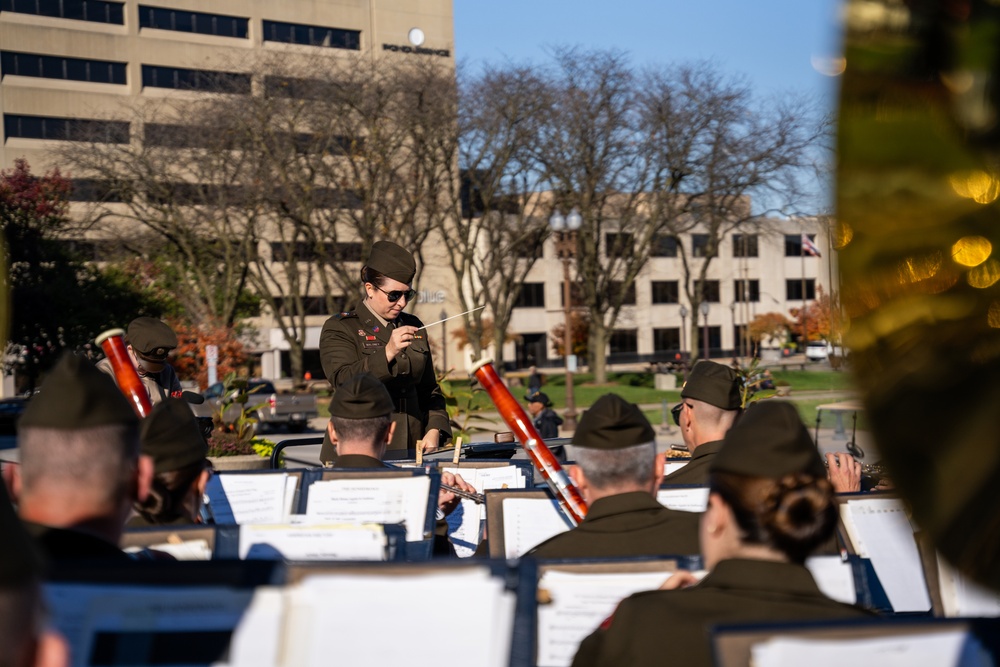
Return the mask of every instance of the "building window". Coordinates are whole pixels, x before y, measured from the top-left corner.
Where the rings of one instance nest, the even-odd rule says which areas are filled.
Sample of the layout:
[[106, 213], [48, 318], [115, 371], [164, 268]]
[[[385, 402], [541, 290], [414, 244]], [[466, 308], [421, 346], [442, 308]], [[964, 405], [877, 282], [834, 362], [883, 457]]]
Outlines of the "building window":
[[637, 335], [637, 330], [632, 329], [626, 330], [614, 330], [611, 334], [609, 340], [609, 355], [637, 354], [638, 350]]
[[636, 305], [636, 293], [634, 280], [626, 288], [621, 281], [610, 281], [609, 288], [613, 299], [621, 299], [621, 305]]
[[790, 279], [786, 281], [786, 300], [790, 301], [815, 300], [815, 279], [807, 279], [804, 281], [805, 289], [805, 295], [803, 296], [803, 279]]
[[102, 23], [124, 25], [124, 2], [110, 2], [103, 0], [0, 0], [0, 11], [4, 11]]
[[675, 304], [679, 302], [679, 290], [678, 281], [654, 281], [651, 283], [652, 299], [652, 304]]
[[205, 92], [212, 92], [236, 94], [249, 94], [251, 87], [251, 78], [249, 74], [146, 65], [142, 65], [142, 86], [148, 87], [193, 90]]
[[[801, 234], [795, 234], [793, 235], [785, 235], [785, 257], [801, 257], [803, 252]], [[811, 241], [815, 242], [816, 234], [808, 234], [806, 235]]]
[[708, 234], [692, 234], [692, 255], [695, 257], [717, 257], [717, 250], [713, 250], [709, 255], [709, 241], [710, 239]]
[[542, 258], [543, 254], [543, 240], [545, 233], [544, 228], [527, 234], [524, 237], [513, 243], [510, 250], [510, 254], [514, 257], [536, 260]]
[[0, 55], [0, 66], [3, 76], [11, 75], [115, 84], [126, 84], [126, 63], [112, 61], [92, 60], [4, 51]]
[[316, 100], [327, 99], [337, 99], [344, 96], [342, 89], [335, 83], [318, 79], [271, 76], [265, 76], [264, 81], [264, 92], [266, 97], [275, 98], [310, 99]]
[[[710, 352], [718, 353], [722, 346], [721, 339], [721, 327], [717, 326], [710, 326], [708, 329], [708, 347]], [[700, 348], [704, 344], [705, 336], [705, 327], [701, 325], [698, 329], [698, 344]]]
[[758, 236], [755, 234], [732, 234], [733, 252], [733, 258], [745, 258], [758, 257]]
[[268, 41], [335, 48], [354, 50], [360, 50], [360, 31], [299, 24], [263, 20], [263, 41]]
[[514, 304], [516, 308], [545, 308], [544, 289], [544, 283], [523, 283], [520, 290], [517, 298]]
[[141, 28], [148, 28], [201, 34], [240, 38], [247, 38], [249, 20], [246, 18], [139, 5], [139, 20]]
[[[571, 307], [579, 307], [584, 304], [583, 295], [583, 288], [579, 283], [571, 282], [570, 285], [570, 289]], [[565, 308], [565, 284], [560, 280], [560, 308]]]
[[663, 234], [659, 234], [654, 237], [652, 241], [651, 257], [676, 257], [678, 240], [676, 236]]
[[145, 123], [144, 128], [144, 141], [147, 145], [171, 148], [193, 148], [202, 147], [205, 143], [205, 134], [208, 130], [195, 126], [152, 123]]
[[72, 179], [69, 196], [69, 201], [84, 202], [123, 202], [125, 198], [114, 183], [105, 180], [89, 179]]
[[608, 233], [605, 235], [606, 253], [606, 257], [610, 258], [617, 257], [628, 257], [632, 255], [634, 251], [634, 246], [633, 235], [630, 233]]
[[675, 327], [673, 328], [661, 328], [653, 330], [653, 340], [654, 352], [671, 352], [680, 350], [680, 329]]
[[[328, 315], [325, 297], [319, 296], [301, 296], [303, 315]], [[295, 309], [295, 298], [276, 297], [275, 300], [276, 315], [280, 317], [292, 316], [296, 314]]]
[[295, 242], [271, 242], [272, 261], [277, 262], [295, 261], [354, 262], [361, 262], [361, 243], [322, 243], [303, 241]]
[[734, 281], [734, 293], [736, 302], [759, 302], [760, 298], [759, 281], [755, 279], [751, 280], [738, 280]]
[[[718, 280], [706, 280], [701, 291], [702, 297], [702, 301], [713, 303], [716, 303], [720, 301], [720, 286]], [[695, 292], [697, 295], [699, 286], [702, 281], [695, 281]]]
[[21, 138], [106, 143], [129, 143], [129, 122], [112, 121], [4, 114], [4, 133], [7, 138], [17, 137]]

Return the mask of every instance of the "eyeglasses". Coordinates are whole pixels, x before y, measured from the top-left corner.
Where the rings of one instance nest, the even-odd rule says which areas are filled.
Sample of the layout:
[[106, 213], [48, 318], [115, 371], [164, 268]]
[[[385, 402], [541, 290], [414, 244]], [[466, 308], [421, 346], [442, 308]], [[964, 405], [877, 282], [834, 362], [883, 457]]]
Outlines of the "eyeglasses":
[[672, 417], [675, 424], [679, 426], [681, 425], [680, 420], [680, 416], [682, 411], [685, 406], [690, 407], [687, 403], [681, 402], [674, 406], [671, 410]]
[[410, 302], [416, 294], [416, 289], [386, 291], [373, 284], [374, 287], [385, 294], [389, 303], [396, 303], [401, 298], [405, 298], [406, 302]]

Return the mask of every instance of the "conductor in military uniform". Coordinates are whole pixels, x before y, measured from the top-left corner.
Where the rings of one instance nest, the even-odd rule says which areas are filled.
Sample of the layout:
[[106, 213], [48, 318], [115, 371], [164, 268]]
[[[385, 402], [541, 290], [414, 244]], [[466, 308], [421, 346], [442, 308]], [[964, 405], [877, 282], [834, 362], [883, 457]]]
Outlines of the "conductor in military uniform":
[[[167, 397], [182, 397], [182, 388], [173, 367], [166, 361], [169, 353], [178, 346], [178, 340], [174, 331], [166, 324], [157, 318], [149, 317], [140, 317], [133, 320], [128, 326], [125, 339], [129, 356], [154, 406]], [[115, 375], [109, 359], [103, 359], [97, 363], [97, 368], [115, 379]]]
[[711, 462], [709, 503], [700, 525], [701, 552], [709, 574], [697, 585], [690, 573], [678, 572], [658, 591], [639, 593], [624, 600], [610, 618], [580, 644], [573, 667], [608, 665], [662, 665], [668, 656], [675, 665], [711, 666], [710, 628], [715, 625], [860, 618], [870, 615], [863, 610], [831, 600], [821, 592], [803, 561], [833, 534], [837, 519], [835, 495], [815, 446], [791, 403], [771, 401], [754, 404], [726, 436], [722, 446]]
[[584, 414], [572, 439], [577, 464], [568, 471], [590, 508], [585, 518], [576, 528], [555, 536], [533, 548], [527, 555], [542, 558], [599, 558], [644, 555], [688, 555], [698, 553], [698, 526], [699, 514], [668, 509], [659, 504], [655, 498], [664, 470], [664, 460], [657, 456], [654, 429], [638, 407], [613, 394], [606, 394], [597, 400]]
[[703, 359], [695, 365], [681, 391], [682, 402], [674, 408], [674, 419], [681, 429], [682, 437], [692, 456], [688, 464], [664, 478], [664, 484], [693, 485], [707, 485], [710, 463], [722, 446], [723, 437], [733, 426], [741, 410], [740, 382], [738, 374], [730, 367]]
[[[402, 310], [414, 299], [415, 291], [411, 287], [416, 268], [412, 254], [389, 240], [375, 243], [361, 275], [365, 298], [356, 310], [330, 317], [324, 325], [320, 337], [320, 355], [323, 368], [335, 396], [339, 386], [349, 378], [361, 372], [369, 372], [385, 385], [393, 403], [393, 422], [396, 426], [387, 452], [391, 455], [415, 454], [416, 442], [421, 441], [424, 453], [433, 452], [451, 436], [444, 398], [436, 379], [428, 339], [421, 320]], [[335, 449], [328, 440], [322, 448], [320, 457], [323, 462], [333, 461]]]

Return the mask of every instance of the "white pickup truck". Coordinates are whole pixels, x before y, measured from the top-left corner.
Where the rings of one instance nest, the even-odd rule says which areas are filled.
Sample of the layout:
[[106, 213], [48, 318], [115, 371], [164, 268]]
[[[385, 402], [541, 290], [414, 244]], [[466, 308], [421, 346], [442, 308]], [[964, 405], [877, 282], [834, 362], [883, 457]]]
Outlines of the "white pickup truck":
[[[247, 398], [246, 407], [254, 410], [260, 427], [286, 426], [290, 432], [302, 432], [306, 427], [310, 419], [317, 417], [318, 413], [315, 396], [310, 393], [279, 393], [269, 379], [252, 378], [247, 381]], [[190, 404], [196, 417], [212, 417], [222, 397], [224, 386], [221, 382], [212, 385], [202, 394], [206, 401], [202, 404]], [[241, 405], [235, 404], [228, 408], [222, 417], [227, 420], [235, 420], [238, 416]]]

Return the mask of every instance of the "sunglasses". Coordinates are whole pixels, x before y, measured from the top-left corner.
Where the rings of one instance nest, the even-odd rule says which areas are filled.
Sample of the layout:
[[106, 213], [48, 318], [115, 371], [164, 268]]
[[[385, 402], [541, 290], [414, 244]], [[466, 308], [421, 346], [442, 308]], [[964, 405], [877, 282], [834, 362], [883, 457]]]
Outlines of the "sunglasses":
[[416, 294], [416, 289], [386, 291], [376, 285], [372, 285], [377, 289], [386, 295], [387, 299], [390, 303], [395, 303], [401, 298], [405, 298], [406, 301], [410, 303]]
[[682, 411], [686, 404], [682, 402], [676, 405], [670, 410], [674, 423], [679, 426], [681, 425], [680, 420], [680, 416]]

